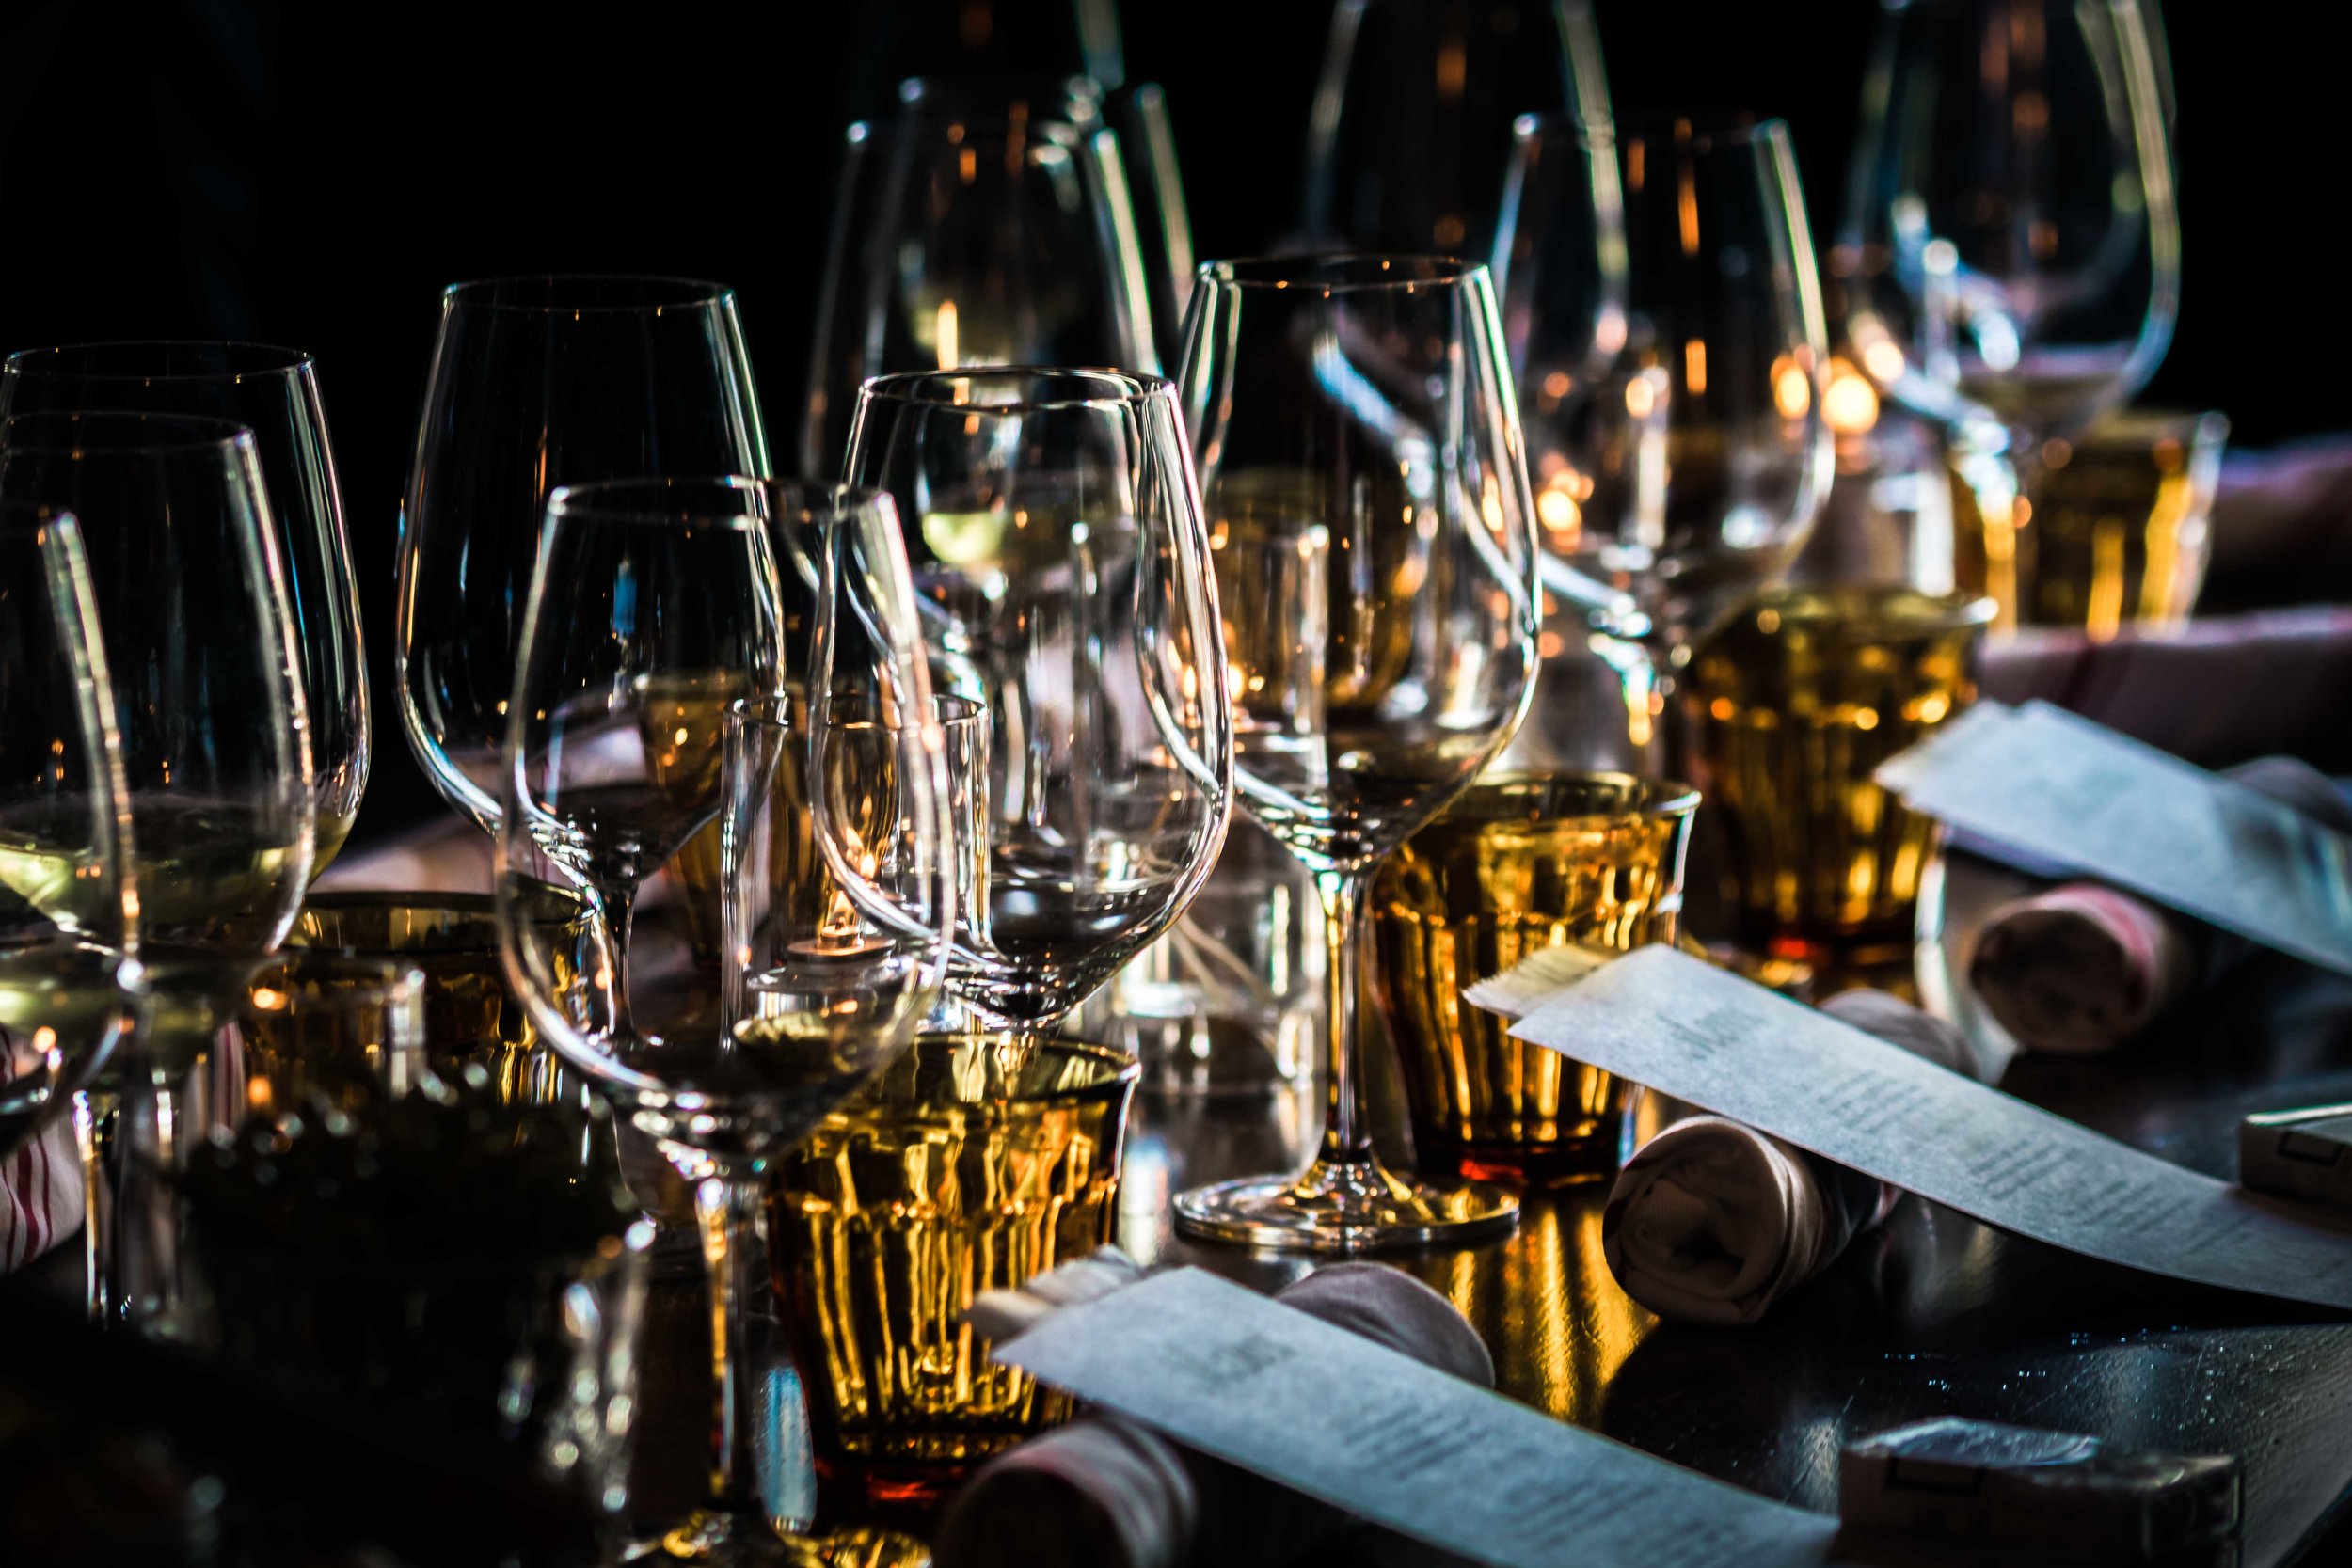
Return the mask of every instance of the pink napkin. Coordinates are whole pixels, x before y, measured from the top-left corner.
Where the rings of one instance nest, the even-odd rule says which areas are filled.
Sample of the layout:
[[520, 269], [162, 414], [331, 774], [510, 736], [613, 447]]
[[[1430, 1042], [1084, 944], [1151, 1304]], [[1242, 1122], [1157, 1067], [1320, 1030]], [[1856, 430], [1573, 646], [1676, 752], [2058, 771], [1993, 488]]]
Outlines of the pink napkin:
[[[2090, 882], [2068, 882], [2012, 902], [1989, 915], [1969, 958], [1969, 983], [1996, 1021], [2026, 1050], [2065, 1053], [2102, 1053], [2142, 1032], [2196, 991], [2213, 985], [2249, 952], [2249, 944], [2131, 894]], [[2352, 832], [2352, 808], [2326, 776], [2294, 758], [2265, 757], [2229, 770], [2228, 776], [2340, 832]]]
[[[0, 1275], [12, 1273], [53, 1248], [78, 1230], [84, 1215], [85, 1192], [83, 1172], [72, 1118], [61, 1106], [40, 1132], [0, 1162]], [[0, 1026], [0, 1054], [20, 1049], [8, 1030]]]
[[[1339, 1511], [1182, 1446], [1118, 1415], [1097, 1411], [999, 1456], [977, 1473], [959, 1494], [933, 1541], [936, 1568], [1175, 1568], [1197, 1562], [1222, 1568], [1272, 1568], [1344, 1536], [1357, 1523]], [[1421, 1282], [1382, 1264], [1353, 1262], [1324, 1267], [1279, 1291], [1277, 1300], [1454, 1375], [1491, 1388], [1495, 1372], [1484, 1341], [1445, 1298]], [[1014, 1292], [993, 1293], [975, 1306], [974, 1326], [1003, 1338], [1054, 1307], [1105, 1293], [1141, 1275], [1133, 1261], [1108, 1249]]]
[[[1900, 1191], [1728, 1118], [1700, 1115], [1673, 1124], [1638, 1150], [1620, 1172], [1603, 1212], [1603, 1255], [1619, 1284], [1632, 1299], [1666, 1320], [1729, 1326], [1755, 1323], [1785, 1294], [1827, 1268], [1859, 1234], [1882, 1222], [1901, 1196]], [[1883, 992], [1857, 990], [1825, 1002], [1821, 1010], [1952, 1070], [1978, 1076], [1976, 1055], [1956, 1028]]]

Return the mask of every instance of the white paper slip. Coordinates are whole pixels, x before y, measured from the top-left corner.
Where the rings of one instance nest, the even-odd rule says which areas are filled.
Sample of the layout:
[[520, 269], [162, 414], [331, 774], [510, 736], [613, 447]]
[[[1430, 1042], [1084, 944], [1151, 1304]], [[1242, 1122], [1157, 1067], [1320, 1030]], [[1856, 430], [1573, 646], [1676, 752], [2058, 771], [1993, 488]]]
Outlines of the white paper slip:
[[1750, 1126], [1994, 1226], [2090, 1257], [2165, 1275], [2310, 1304], [2352, 1310], [2352, 1237], [2296, 1221], [2228, 1184], [2137, 1150], [1916, 1055], [1667, 946], [1639, 948], [1530, 1008], [1510, 1007], [1511, 977], [1472, 988], [1470, 1000], [1498, 1011], [1524, 1011], [1512, 1035]]
[[1931, 739], [1888, 761], [1874, 775], [1919, 813], [2046, 862], [2133, 891], [2210, 924], [2339, 973], [2352, 974], [2352, 841], [2280, 802], [2047, 704], [2033, 702], [2013, 710], [1981, 703]]
[[995, 1355], [1084, 1399], [1110, 1407], [1202, 1451], [1419, 1540], [1498, 1568], [1767, 1568], [1831, 1563], [1836, 1518], [1776, 1503], [1577, 1428], [1197, 1269], [1178, 1269], [1056, 1314], [995, 1351]]

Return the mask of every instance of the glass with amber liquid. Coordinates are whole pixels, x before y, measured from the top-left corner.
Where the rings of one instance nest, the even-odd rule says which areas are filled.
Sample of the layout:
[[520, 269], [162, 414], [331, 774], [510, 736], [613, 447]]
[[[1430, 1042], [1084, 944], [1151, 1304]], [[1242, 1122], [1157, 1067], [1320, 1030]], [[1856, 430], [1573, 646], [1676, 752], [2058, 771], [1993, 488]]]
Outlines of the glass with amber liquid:
[[978, 1291], [1011, 1287], [1112, 1240], [1120, 1162], [1136, 1065], [1123, 1054], [1074, 1041], [978, 1032], [927, 1036], [775, 1164], [769, 1194], [769, 1237], [778, 1292], [806, 1394], [819, 1481], [854, 1503], [936, 1502], [970, 1467], [1067, 1418], [1069, 1402], [1020, 1370], [990, 1361], [988, 1343], [961, 1321]]
[[1571, 944], [1618, 952], [1676, 938], [1689, 828], [1700, 797], [1686, 785], [1598, 772], [1563, 775], [1508, 774], [1485, 776], [1380, 867], [1368, 898], [1375, 992], [1400, 1063], [1419, 1162], [1423, 1171], [1537, 1186], [1597, 1178], [1617, 1164], [1628, 1091], [1623, 1082], [1562, 1054], [1511, 1037], [1507, 1022], [1467, 1002], [1461, 991], [1545, 948]]
[[1931, 734], [1976, 699], [1976, 653], [1995, 610], [1992, 600], [1963, 594], [1933, 596], [1900, 588], [1788, 588], [1763, 594], [1695, 653], [1680, 702], [1691, 748], [1723, 847], [1725, 900], [1737, 945], [1751, 958], [1796, 962], [1834, 973], [1909, 960], [1922, 883], [1938, 846], [1937, 824], [1908, 810], [1872, 779], [1879, 765]]
[[[425, 1070], [454, 1083], [470, 1064], [485, 1069], [505, 1103], [568, 1103], [581, 1101], [585, 1085], [540, 1043], [523, 1006], [511, 995], [501, 963], [492, 896], [485, 895], [390, 892], [314, 893], [305, 903], [287, 940], [289, 948], [324, 949], [390, 962], [422, 975], [421, 1060]], [[550, 948], [590, 958], [595, 938], [584, 908], [568, 895], [548, 887], [540, 918]], [[309, 1069], [381, 1076], [378, 1066], [362, 1056], [344, 1060], [339, 1068], [317, 1062]], [[574, 982], [594, 964], [575, 961], [564, 967]]]
[[1955, 580], [1961, 587], [1992, 595], [1998, 607], [1997, 627], [2062, 626], [2082, 629], [2092, 641], [2110, 641], [2126, 624], [2171, 625], [2186, 620], [2202, 580], [2210, 551], [2209, 522], [2229, 421], [2221, 414], [2132, 410], [2113, 414], [2076, 436], [2045, 440], [2025, 470], [2031, 483], [2025, 497], [1992, 497], [1955, 478]]

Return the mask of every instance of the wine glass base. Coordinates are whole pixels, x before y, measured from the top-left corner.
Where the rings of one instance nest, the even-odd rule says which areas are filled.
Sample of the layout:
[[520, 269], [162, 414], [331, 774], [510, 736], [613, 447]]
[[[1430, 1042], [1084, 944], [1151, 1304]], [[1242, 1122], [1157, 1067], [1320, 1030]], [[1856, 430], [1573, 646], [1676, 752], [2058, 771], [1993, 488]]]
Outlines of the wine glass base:
[[1347, 1255], [1388, 1249], [1465, 1243], [1510, 1229], [1518, 1219], [1518, 1198], [1502, 1187], [1477, 1181], [1443, 1188], [1398, 1177], [1372, 1159], [1343, 1164], [1320, 1161], [1298, 1178], [1247, 1178], [1186, 1191], [1175, 1202], [1175, 1228], [1185, 1236], [1254, 1247]]
[[620, 1553], [620, 1561], [630, 1563], [697, 1563], [718, 1568], [755, 1565], [759, 1568], [919, 1568], [930, 1560], [930, 1549], [912, 1538], [882, 1530], [860, 1528], [816, 1535], [779, 1536], [763, 1517], [701, 1509], [662, 1534], [633, 1543]]

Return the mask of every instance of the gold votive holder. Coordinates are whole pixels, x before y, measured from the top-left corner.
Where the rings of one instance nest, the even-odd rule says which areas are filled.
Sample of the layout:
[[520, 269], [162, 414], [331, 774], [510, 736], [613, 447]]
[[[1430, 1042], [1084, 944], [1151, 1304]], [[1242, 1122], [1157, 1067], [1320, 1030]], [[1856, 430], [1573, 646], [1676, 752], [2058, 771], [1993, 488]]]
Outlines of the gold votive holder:
[[2023, 493], [2016, 499], [1985, 496], [1956, 483], [1955, 581], [1963, 589], [1992, 595], [1999, 607], [1996, 627], [2078, 627], [2093, 641], [2112, 640], [2125, 626], [2170, 626], [2188, 619], [2211, 554], [2209, 522], [2230, 422], [2220, 413], [2127, 409], [2109, 415], [2075, 436], [2046, 439], [2016, 466]]
[[1733, 942], [1752, 960], [1800, 964], [1830, 972], [1907, 963], [1914, 945], [1921, 890], [1940, 841], [1936, 823], [1909, 810], [1872, 779], [1880, 764], [1931, 734], [1976, 700], [1976, 655], [1995, 610], [1992, 599], [1961, 594], [1935, 596], [1899, 588], [1784, 588], [1763, 594], [1694, 653], [1680, 697], [1681, 713], [1721, 849]]
[[776, 1164], [769, 1194], [770, 1251], [779, 1300], [807, 1400], [819, 1485], [852, 1509], [935, 1504], [973, 1465], [1068, 1418], [1071, 1402], [1015, 1368], [997, 1364], [961, 1316], [981, 1291], [1011, 1287], [1111, 1242], [1128, 1104], [1140, 1069], [1125, 1053], [1068, 1040], [979, 1033], [928, 1035]]
[[1491, 775], [1481, 779], [1382, 864], [1368, 895], [1375, 994], [1401, 1069], [1417, 1158], [1423, 1172], [1542, 1187], [1596, 1178], [1614, 1170], [1620, 1157], [1628, 1085], [1566, 1055], [1512, 1038], [1506, 1021], [1466, 1001], [1462, 990], [1547, 948], [1569, 943], [1615, 952], [1675, 939], [1690, 826], [1699, 794], [1686, 785], [1610, 772]]

